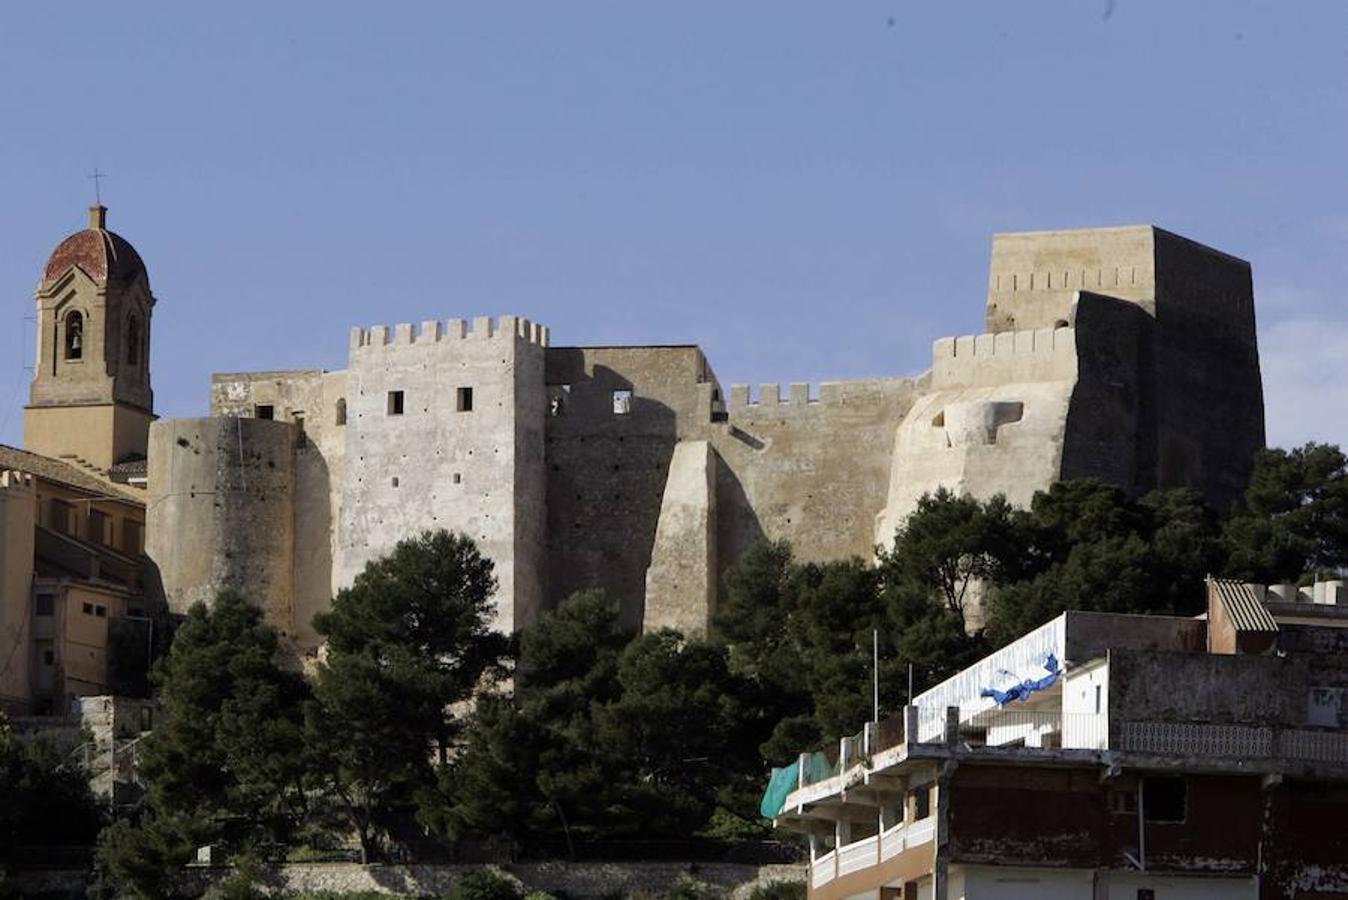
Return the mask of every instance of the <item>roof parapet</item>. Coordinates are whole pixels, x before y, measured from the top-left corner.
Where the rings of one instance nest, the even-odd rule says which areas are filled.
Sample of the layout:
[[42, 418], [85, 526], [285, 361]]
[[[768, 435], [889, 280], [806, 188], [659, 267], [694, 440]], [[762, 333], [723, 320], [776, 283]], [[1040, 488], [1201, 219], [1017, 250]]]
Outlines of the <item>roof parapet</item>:
[[550, 328], [520, 316], [504, 315], [498, 319], [488, 316], [471, 319], [454, 318], [444, 321], [427, 319], [418, 326], [408, 323], [399, 323], [393, 326], [377, 325], [369, 328], [353, 327], [350, 333], [350, 350], [354, 352], [375, 347], [447, 342], [455, 340], [485, 340], [508, 337], [541, 347], [548, 347], [550, 339]]

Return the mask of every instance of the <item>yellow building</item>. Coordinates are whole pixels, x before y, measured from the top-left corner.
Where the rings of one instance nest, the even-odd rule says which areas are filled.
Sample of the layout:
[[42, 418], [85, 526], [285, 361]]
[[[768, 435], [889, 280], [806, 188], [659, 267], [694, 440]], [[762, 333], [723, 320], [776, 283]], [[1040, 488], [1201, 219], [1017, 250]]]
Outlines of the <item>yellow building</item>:
[[154, 301], [143, 262], [128, 242], [106, 229], [106, 208], [91, 208], [89, 227], [63, 240], [46, 263], [37, 292], [38, 341], [35, 374], [25, 415], [25, 449], [0, 445], [0, 708], [16, 713], [63, 712], [72, 697], [142, 690], [153, 627], [146, 608], [144, 463], [149, 424], [153, 419], [149, 369], [150, 316]]

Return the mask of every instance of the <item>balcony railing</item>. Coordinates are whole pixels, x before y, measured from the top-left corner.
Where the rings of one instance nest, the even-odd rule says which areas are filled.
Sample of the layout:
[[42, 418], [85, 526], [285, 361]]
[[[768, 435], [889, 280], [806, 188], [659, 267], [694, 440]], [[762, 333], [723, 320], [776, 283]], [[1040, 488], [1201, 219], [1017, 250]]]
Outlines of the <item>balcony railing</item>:
[[1122, 723], [1119, 729], [1119, 749], [1138, 752], [1214, 757], [1229, 757], [1251, 759], [1282, 759], [1301, 762], [1348, 763], [1348, 733], [1302, 729], [1279, 729], [1255, 726], [1132, 721]]
[[846, 845], [818, 857], [811, 865], [811, 882], [814, 888], [819, 888], [837, 878], [872, 867], [892, 858], [909, 849], [930, 843], [935, 837], [935, 816], [929, 816], [923, 819], [896, 825], [878, 835], [873, 835]]
[[1063, 713], [1057, 710], [1025, 710], [997, 708], [978, 712], [960, 723], [960, 739], [972, 746], [1102, 750], [1108, 748], [1108, 718], [1103, 714], [1079, 713]]
[[876, 865], [879, 860], [878, 853], [879, 835], [873, 835], [866, 838], [844, 846], [839, 849], [837, 860], [837, 873], [839, 877]]

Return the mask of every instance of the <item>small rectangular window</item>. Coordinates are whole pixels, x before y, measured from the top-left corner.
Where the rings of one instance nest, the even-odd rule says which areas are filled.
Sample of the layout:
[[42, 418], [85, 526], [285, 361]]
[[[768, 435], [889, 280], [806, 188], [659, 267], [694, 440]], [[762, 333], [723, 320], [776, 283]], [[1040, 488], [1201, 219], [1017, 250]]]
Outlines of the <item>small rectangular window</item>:
[[34, 615], [40, 617], [49, 617], [54, 615], [54, 595], [45, 593], [36, 594], [34, 601]]
[[106, 607], [103, 605], [96, 605], [94, 609], [96, 617], [106, 617], [107, 611]]
[[43, 664], [47, 666], [54, 665], [54, 651], [49, 649], [43, 651]]
[[266, 405], [260, 404], [255, 406], [255, 417], [259, 419], [269, 420], [273, 420], [275, 412], [273, 405]]
[[51, 499], [49, 507], [49, 527], [53, 530], [65, 534], [70, 534], [74, 527], [74, 508], [66, 502], [56, 499]]
[[82, 612], [87, 615], [93, 615], [93, 604], [86, 602], [82, 604]]
[[98, 544], [105, 545], [109, 544], [109, 517], [98, 509], [90, 509], [87, 524], [88, 539]]
[[469, 387], [458, 387], [456, 394], [456, 411], [463, 412], [473, 411], [473, 388]]
[[631, 412], [633, 397], [633, 392], [630, 390], [614, 390], [612, 396], [612, 404], [613, 414], [618, 415], [625, 415]]
[[925, 786], [918, 789], [913, 792], [914, 804], [914, 820], [921, 820], [930, 816], [931, 812], [931, 795], [929, 787]]
[[142, 554], [142, 534], [143, 526], [141, 522], [124, 518], [122, 528], [122, 541], [121, 548], [124, 553], [135, 556]]
[[1096, 685], [1094, 688], [1094, 712], [1099, 715], [1102, 711], [1102, 686]]
[[387, 395], [387, 415], [402, 415], [404, 412], [404, 392], [400, 390], [396, 391], [389, 391]]

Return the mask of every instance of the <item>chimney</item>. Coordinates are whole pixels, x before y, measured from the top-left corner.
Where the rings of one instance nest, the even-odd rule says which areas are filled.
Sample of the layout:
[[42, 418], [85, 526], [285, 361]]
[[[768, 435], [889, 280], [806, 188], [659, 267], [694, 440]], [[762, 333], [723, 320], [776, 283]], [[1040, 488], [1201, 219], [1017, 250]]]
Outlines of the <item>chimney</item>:
[[105, 230], [106, 226], [106, 216], [107, 208], [100, 204], [89, 207], [89, 229]]

